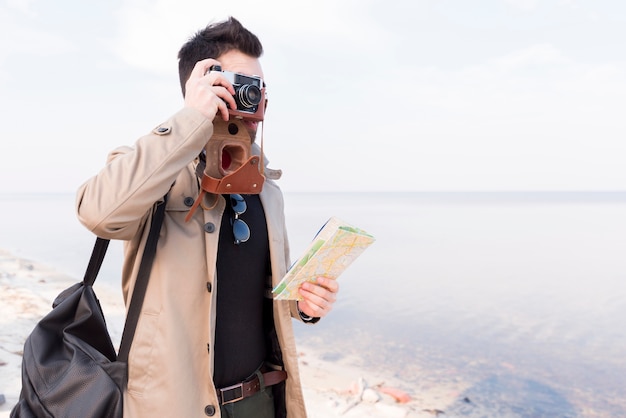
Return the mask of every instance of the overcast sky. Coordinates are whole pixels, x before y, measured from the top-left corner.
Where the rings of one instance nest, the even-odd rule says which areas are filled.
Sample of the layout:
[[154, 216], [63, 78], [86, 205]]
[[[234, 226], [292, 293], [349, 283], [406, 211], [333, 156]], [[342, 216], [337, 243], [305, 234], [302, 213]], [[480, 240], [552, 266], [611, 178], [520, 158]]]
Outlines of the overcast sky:
[[0, 192], [71, 192], [103, 166], [108, 152], [117, 146], [131, 144], [183, 106], [177, 78], [177, 50], [194, 32], [209, 23], [233, 15], [261, 38], [266, 51], [261, 60], [268, 85], [270, 102], [265, 123], [265, 148], [272, 166], [285, 172], [279, 184], [287, 191], [448, 190], [626, 190], [626, 2], [595, 0], [326, 0], [304, 1], [121, 0], [91, 2], [83, 0], [0, 0], [0, 113], [2, 144], [0, 155]]

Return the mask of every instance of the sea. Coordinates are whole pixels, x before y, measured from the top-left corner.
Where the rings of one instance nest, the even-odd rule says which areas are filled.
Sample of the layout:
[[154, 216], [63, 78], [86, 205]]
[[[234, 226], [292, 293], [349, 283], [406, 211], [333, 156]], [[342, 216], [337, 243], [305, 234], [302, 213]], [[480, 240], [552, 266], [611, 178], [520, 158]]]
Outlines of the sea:
[[[339, 277], [340, 293], [332, 313], [314, 326], [295, 324], [296, 338], [331, 361], [354, 361], [362, 368], [398, 379], [415, 398], [440, 388], [458, 388], [457, 400], [441, 408], [447, 417], [626, 417], [626, 192], [344, 192], [322, 193], [285, 192], [285, 200], [292, 259], [296, 259], [326, 220], [333, 216], [373, 234], [377, 240]], [[0, 194], [0, 247], [14, 255], [43, 263], [78, 279], [82, 278], [95, 238], [76, 219], [73, 194]], [[122, 251], [121, 243], [113, 241], [98, 280], [119, 287]]]

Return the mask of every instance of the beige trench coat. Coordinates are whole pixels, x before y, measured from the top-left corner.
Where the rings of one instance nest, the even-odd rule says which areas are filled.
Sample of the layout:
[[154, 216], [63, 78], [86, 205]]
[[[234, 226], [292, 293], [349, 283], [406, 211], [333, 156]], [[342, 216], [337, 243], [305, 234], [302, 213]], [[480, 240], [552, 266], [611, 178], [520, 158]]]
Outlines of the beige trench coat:
[[[76, 203], [79, 220], [96, 235], [110, 239], [125, 240], [122, 282], [124, 298], [129, 303], [147, 235], [153, 204], [169, 192], [166, 213], [159, 240], [157, 252], [140, 318], [129, 356], [129, 381], [124, 400], [124, 415], [128, 417], [192, 417], [221, 416], [213, 382], [213, 350], [218, 279], [216, 272], [217, 243], [225, 201], [221, 196], [212, 210], [198, 208], [190, 222], [183, 220], [189, 211], [190, 201], [198, 196], [198, 181], [194, 172], [196, 159], [213, 132], [213, 124], [196, 110], [184, 109], [135, 143], [134, 147], [123, 147], [112, 152], [105, 167], [79, 188]], [[288, 374], [286, 389], [286, 405], [289, 418], [306, 417], [298, 369], [297, 357], [291, 319], [299, 317], [294, 302], [274, 301], [274, 320], [285, 368]], [[260, 196], [266, 215], [274, 285], [283, 276], [290, 262], [283, 207], [282, 193], [272, 179], [267, 179]]]

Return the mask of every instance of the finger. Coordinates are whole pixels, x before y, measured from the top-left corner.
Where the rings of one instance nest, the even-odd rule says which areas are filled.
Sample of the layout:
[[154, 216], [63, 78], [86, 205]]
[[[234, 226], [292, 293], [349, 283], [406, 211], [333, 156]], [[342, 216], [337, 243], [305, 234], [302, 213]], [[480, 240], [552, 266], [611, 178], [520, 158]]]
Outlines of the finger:
[[196, 78], [200, 78], [205, 76], [210, 68], [214, 65], [220, 65], [219, 61], [211, 58], [206, 58], [208, 59], [201, 60], [196, 63], [190, 75], [190, 77]]
[[228, 83], [228, 89], [224, 86], [220, 85], [216, 85], [212, 86], [213, 90], [216, 95], [222, 99], [222, 101], [232, 109], [236, 109], [237, 105], [234, 98], [234, 93], [235, 95], [234, 89], [231, 84], [224, 80], [224, 82]]
[[309, 283], [308, 285], [305, 283], [300, 290], [302, 295], [309, 304], [316, 306], [322, 309], [330, 308], [336, 299], [335, 294], [321, 286]]
[[205, 74], [204, 78], [209, 85], [214, 86], [220, 86], [226, 89], [231, 96], [235, 94], [234, 86], [223, 76], [221, 72], [210, 71]]
[[317, 279], [317, 283], [322, 286], [329, 290], [329, 291], [333, 293], [337, 293], [339, 289], [339, 284], [337, 280], [331, 279], [324, 277], [318, 277]]
[[221, 99], [219, 104], [218, 102], [218, 111], [221, 115], [223, 120], [226, 121], [230, 120], [229, 119], [229, 114], [228, 107], [224, 101], [222, 100]]
[[229, 108], [236, 108], [236, 103], [233, 96], [225, 87], [219, 85], [215, 85], [210, 87], [211, 90], [215, 95], [217, 99], [217, 105], [218, 111], [222, 116], [223, 120], [228, 121], [229, 119]]
[[326, 315], [330, 311], [331, 307], [327, 304], [320, 301], [316, 302], [312, 300], [312, 295], [303, 295], [303, 299], [299, 305], [302, 312], [312, 317], [322, 317]]
[[[235, 91], [233, 85], [222, 75], [223, 73], [219, 71], [208, 71], [199, 82], [208, 86], [215, 95], [222, 100], [217, 105], [219, 114], [220, 113], [224, 121], [229, 121], [229, 108], [236, 109], [237, 107], [234, 97]], [[218, 61], [213, 60], [208, 63], [217, 62]]]

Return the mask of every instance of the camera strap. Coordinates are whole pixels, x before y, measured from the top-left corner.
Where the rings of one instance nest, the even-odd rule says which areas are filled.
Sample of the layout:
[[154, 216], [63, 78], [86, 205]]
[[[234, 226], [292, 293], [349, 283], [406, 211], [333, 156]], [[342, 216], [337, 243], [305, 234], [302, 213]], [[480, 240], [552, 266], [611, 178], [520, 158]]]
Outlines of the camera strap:
[[264, 154], [264, 150], [263, 146], [264, 142], [264, 122], [261, 122], [261, 133], [260, 154], [260, 164], [259, 171], [261, 175], [265, 177], [265, 173]]

